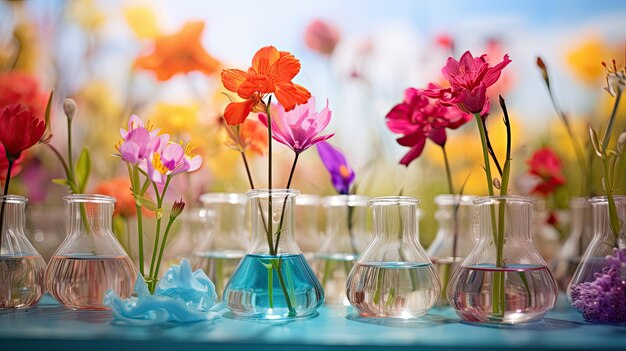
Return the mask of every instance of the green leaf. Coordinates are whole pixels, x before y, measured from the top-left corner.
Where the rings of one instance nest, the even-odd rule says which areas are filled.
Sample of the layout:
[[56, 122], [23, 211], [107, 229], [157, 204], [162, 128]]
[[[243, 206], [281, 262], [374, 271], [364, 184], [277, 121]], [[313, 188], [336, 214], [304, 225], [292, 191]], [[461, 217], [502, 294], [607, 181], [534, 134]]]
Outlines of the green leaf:
[[602, 158], [602, 154], [600, 150], [599, 143], [599, 139], [596, 131], [590, 126], [589, 125], [589, 130], [591, 143], [597, 156], [601, 158]]
[[67, 186], [71, 188], [72, 186], [72, 185], [67, 179], [63, 178], [54, 178], [56, 179], [52, 179], [52, 182], [59, 185]]
[[83, 148], [81, 152], [77, 161], [76, 168], [76, 173], [79, 189], [81, 193], [84, 193], [86, 187], [90, 172], [91, 168], [91, 158], [87, 148]]
[[153, 202], [153, 201], [146, 197], [142, 197], [138, 195], [135, 195], [135, 201], [137, 205], [144, 207], [151, 211], [156, 212], [158, 208], [157, 207], [156, 203]]

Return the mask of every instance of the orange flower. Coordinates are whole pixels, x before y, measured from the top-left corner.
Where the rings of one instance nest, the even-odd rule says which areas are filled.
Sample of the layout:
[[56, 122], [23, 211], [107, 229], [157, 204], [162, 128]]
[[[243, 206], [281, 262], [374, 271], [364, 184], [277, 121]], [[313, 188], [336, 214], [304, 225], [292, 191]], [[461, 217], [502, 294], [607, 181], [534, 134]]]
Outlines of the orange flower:
[[115, 205], [114, 215], [118, 214], [124, 217], [134, 216], [136, 213], [135, 202], [131, 189], [131, 183], [129, 179], [125, 177], [118, 177], [120, 178], [115, 178], [108, 181], [103, 181], [95, 188], [94, 193], [116, 197], [117, 201]]
[[268, 146], [267, 133], [267, 129], [262, 125], [260, 121], [251, 119], [246, 119], [242, 124], [235, 127], [226, 126], [228, 133], [228, 138], [225, 144], [230, 148], [242, 152], [249, 150], [260, 155], [264, 154]]
[[154, 71], [158, 80], [163, 81], [168, 80], [175, 75], [181, 73], [187, 73], [193, 71], [199, 71], [209, 75], [215, 73], [219, 68], [220, 62], [206, 52], [201, 43], [201, 35], [204, 28], [204, 22], [187, 22], [179, 32], [169, 35], [163, 35], [154, 40], [154, 47], [151, 53], [137, 58], [135, 64], [137, 68]]
[[235, 93], [246, 101], [238, 102], [231, 102], [226, 108], [224, 114], [227, 124], [234, 125], [242, 123], [251, 112], [262, 112], [266, 108], [263, 99], [272, 92], [287, 112], [293, 110], [296, 105], [306, 103], [311, 96], [310, 92], [305, 88], [290, 81], [300, 72], [301, 66], [299, 60], [289, 52], [279, 51], [273, 46], [262, 47], [254, 56], [251, 65], [247, 72], [237, 69], [226, 69], [222, 71], [222, 81], [226, 89]]

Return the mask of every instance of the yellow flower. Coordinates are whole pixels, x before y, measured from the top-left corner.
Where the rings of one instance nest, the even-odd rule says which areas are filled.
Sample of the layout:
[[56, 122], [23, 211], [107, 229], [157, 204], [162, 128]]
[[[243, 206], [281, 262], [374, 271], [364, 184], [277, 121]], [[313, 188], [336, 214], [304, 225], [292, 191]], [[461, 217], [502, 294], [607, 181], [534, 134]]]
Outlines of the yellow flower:
[[607, 61], [613, 57], [618, 57], [615, 49], [608, 46], [601, 38], [595, 37], [591, 37], [581, 42], [578, 46], [571, 49], [566, 55], [566, 60], [570, 68], [577, 78], [586, 84], [595, 85], [599, 85], [602, 80], [605, 76], [605, 71], [600, 62]]
[[159, 36], [160, 32], [156, 16], [152, 8], [148, 6], [129, 6], [124, 11], [125, 18], [127, 22], [137, 38], [142, 39], [153, 39]]
[[77, 0], [70, 2], [69, 15], [86, 30], [94, 31], [99, 29], [105, 24], [107, 19], [103, 11], [97, 7], [94, 0]]
[[154, 110], [148, 119], [152, 121], [154, 125], [161, 129], [163, 133], [167, 133], [180, 138], [185, 135], [192, 134], [199, 126], [198, 118], [199, 106], [195, 105], [187, 105], [164, 103], [158, 103], [154, 106]]

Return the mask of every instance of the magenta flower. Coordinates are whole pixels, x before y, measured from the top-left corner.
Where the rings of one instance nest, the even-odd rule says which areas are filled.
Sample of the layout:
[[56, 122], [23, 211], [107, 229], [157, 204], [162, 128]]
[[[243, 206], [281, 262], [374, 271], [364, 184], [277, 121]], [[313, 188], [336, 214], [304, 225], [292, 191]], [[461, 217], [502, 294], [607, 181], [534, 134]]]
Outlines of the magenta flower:
[[331, 180], [336, 191], [340, 194], [349, 194], [350, 188], [355, 178], [355, 173], [348, 165], [345, 156], [338, 150], [332, 147], [329, 143], [323, 141], [317, 144], [317, 151], [324, 165], [331, 175]]
[[[273, 139], [289, 147], [297, 154], [299, 154], [312, 146], [333, 136], [335, 134], [319, 135], [326, 127], [330, 121], [332, 113], [328, 108], [328, 100], [325, 108], [319, 112], [315, 112], [315, 100], [312, 96], [306, 104], [297, 105], [293, 110], [286, 112], [282, 105], [278, 104], [272, 104], [271, 108], [272, 130], [272, 135]], [[267, 116], [261, 112], [259, 119], [267, 128]]]
[[450, 84], [450, 88], [444, 88], [434, 85], [425, 90], [424, 94], [430, 97], [439, 99], [443, 104], [456, 106], [463, 111], [467, 113], [487, 115], [490, 109], [490, 104], [486, 94], [486, 89], [496, 83], [500, 76], [502, 71], [511, 61], [508, 54], [504, 55], [503, 61], [492, 67], [488, 63], [486, 54], [479, 57], [473, 57], [469, 51], [466, 51], [458, 62], [452, 57], [448, 58], [446, 65], [442, 69], [442, 73]]
[[387, 127], [393, 132], [404, 135], [396, 140], [400, 145], [410, 147], [408, 153], [401, 159], [400, 163], [407, 166], [415, 159], [420, 156], [423, 150], [427, 139], [431, 140], [438, 145], [444, 147], [447, 138], [445, 128], [455, 129], [469, 121], [472, 116], [459, 110], [457, 107], [444, 105], [438, 100], [432, 99], [428, 97], [420, 91], [414, 88], [409, 88], [405, 90], [404, 101], [391, 109], [386, 116]]
[[195, 147], [188, 143], [184, 149], [183, 144], [171, 143], [167, 142], [168, 137], [155, 138], [160, 142], [154, 144], [154, 148], [147, 159], [145, 172], [146, 171], [150, 180], [159, 185], [164, 185], [168, 178], [183, 172], [191, 172], [196, 170], [202, 165], [202, 158], [194, 152]]
[[151, 125], [145, 126], [142, 120], [137, 115], [132, 115], [128, 122], [128, 130], [120, 129], [122, 140], [118, 143], [117, 148], [123, 160], [132, 164], [136, 164], [143, 160], [145, 160], [154, 148], [155, 139], [159, 132], [159, 129], [153, 130]]

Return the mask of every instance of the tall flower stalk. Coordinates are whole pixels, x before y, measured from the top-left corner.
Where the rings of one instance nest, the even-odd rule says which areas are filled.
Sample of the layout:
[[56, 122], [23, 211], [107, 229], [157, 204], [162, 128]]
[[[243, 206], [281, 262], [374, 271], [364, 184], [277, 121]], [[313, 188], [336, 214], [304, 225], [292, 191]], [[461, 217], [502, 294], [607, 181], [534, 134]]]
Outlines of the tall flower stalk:
[[550, 84], [548, 69], [541, 57], [537, 57], [536, 63], [540, 70], [550, 98], [550, 100], [554, 109], [564, 126], [571, 143], [574, 149], [579, 170], [581, 178], [580, 192], [580, 196], [588, 196], [590, 191], [590, 185], [591, 177], [587, 169], [588, 167], [587, 162], [584, 155], [583, 148], [579, 141], [574, 134], [568, 116], [560, 107], [557, 102]]
[[[484, 167], [489, 197], [495, 195], [494, 188], [499, 188], [501, 197], [507, 195], [510, 170], [511, 137], [510, 124], [503, 97], [499, 97], [504, 114], [504, 122], [507, 129], [507, 143], [506, 160], [502, 169], [501, 180], [493, 177], [490, 162], [490, 154], [499, 165], [490, 144], [485, 123], [490, 109], [490, 103], [486, 93], [486, 89], [498, 81], [502, 71], [511, 61], [506, 54], [501, 62], [492, 67], [486, 60], [486, 55], [475, 57], [467, 50], [458, 61], [450, 57], [441, 72], [450, 84], [450, 87], [440, 87], [433, 84], [423, 92], [429, 97], [438, 99], [440, 103], [444, 105], [457, 106], [460, 110], [474, 115], [478, 129], [482, 147]], [[506, 204], [505, 200], [500, 200], [497, 222], [495, 208], [491, 207], [491, 216], [494, 244], [496, 248], [496, 257], [494, 279], [492, 289], [492, 311], [495, 316], [503, 316], [505, 307], [504, 272], [498, 268], [504, 268], [506, 264], [503, 256], [505, 225], [505, 212]]]
[[[116, 146], [120, 158], [126, 163], [137, 213], [139, 262], [139, 271], [146, 282], [151, 293], [153, 293], [158, 282], [158, 275], [168, 236], [174, 222], [184, 209], [185, 203], [181, 200], [174, 203], [170, 211], [169, 218], [162, 237], [161, 237], [165, 198], [171, 181], [177, 174], [192, 172], [198, 169], [202, 163], [202, 157], [196, 154], [195, 147], [191, 144], [170, 142], [170, 136], [166, 134], [159, 134], [160, 130], [155, 128], [149, 123], [145, 124], [138, 116], [134, 115], [129, 118], [127, 130], [121, 129], [120, 134], [122, 138]], [[143, 235], [143, 218], [142, 211], [143, 207], [155, 213], [156, 219], [155, 239], [153, 244], [149, 270], [147, 275], [144, 266]], [[146, 192], [152, 187], [157, 202], [150, 199]]]
[[[591, 143], [597, 156], [601, 159], [603, 175], [602, 180], [603, 189], [607, 197], [609, 214], [610, 226], [611, 230], [616, 238], [616, 245], [619, 245], [619, 236], [622, 224], [619, 219], [617, 213], [617, 208], [613, 197], [615, 190], [615, 181], [614, 177], [617, 160], [621, 157], [624, 151], [623, 145], [619, 143], [617, 150], [608, 150], [615, 123], [616, 116], [623, 92], [626, 86], [626, 69], [623, 67], [618, 67], [614, 59], [611, 67], [603, 63], [607, 73], [606, 79], [607, 83], [606, 91], [615, 98], [611, 113], [603, 134], [602, 139], [598, 138], [598, 133], [591, 126], [589, 127]], [[620, 135], [620, 139], [625, 138]]]
[[[268, 254], [272, 257], [268, 264], [262, 263], [268, 270], [269, 305], [273, 309], [273, 272], [275, 271], [289, 311], [288, 316], [293, 317], [297, 315], [293, 302], [293, 292], [290, 292], [284, 278], [282, 268], [282, 258], [279, 248], [286, 207], [288, 198], [284, 198], [278, 227], [273, 227], [272, 138], [291, 148], [295, 154], [286, 188], [290, 188], [300, 153], [316, 143], [331, 137], [318, 135], [327, 125], [330, 119], [330, 112], [327, 108], [318, 114], [313, 111], [315, 101], [307, 89], [291, 82], [300, 69], [300, 62], [289, 52], [279, 51], [270, 45], [257, 51], [252, 60], [252, 66], [246, 71], [235, 69], [226, 69], [222, 71], [222, 81], [226, 89], [238, 95], [243, 101], [233, 101], [225, 109], [224, 118], [228, 126], [237, 126], [245, 123], [250, 113], [255, 112], [259, 113], [259, 120], [267, 127], [268, 165], [268, 210], [267, 217], [260, 215], [264, 223], [268, 247]], [[236, 145], [242, 156], [250, 185], [254, 190], [254, 184], [245, 153], [244, 139], [230, 131], [231, 141], [235, 140]], [[272, 96], [276, 96], [277, 104], [271, 104]]]

